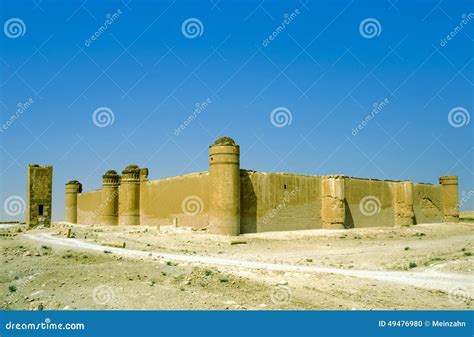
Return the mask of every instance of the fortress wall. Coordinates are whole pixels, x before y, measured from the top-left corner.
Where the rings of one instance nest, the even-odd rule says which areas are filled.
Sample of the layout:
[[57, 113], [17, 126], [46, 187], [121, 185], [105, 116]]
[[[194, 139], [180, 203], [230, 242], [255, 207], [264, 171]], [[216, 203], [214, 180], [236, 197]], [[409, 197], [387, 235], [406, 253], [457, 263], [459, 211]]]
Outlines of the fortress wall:
[[141, 225], [169, 225], [173, 223], [173, 218], [178, 218], [178, 226], [190, 226], [200, 228], [206, 227], [208, 223], [209, 197], [208, 182], [209, 176], [207, 172], [195, 173], [158, 180], [142, 182], [140, 186], [140, 221]]
[[152, 181], [148, 181], [148, 169], [129, 164], [119, 176], [115, 170], [108, 170], [102, 177], [102, 190], [82, 193], [82, 185], [76, 179], [66, 183], [66, 220], [71, 223], [121, 225], [175, 225], [183, 227], [206, 228], [212, 234], [235, 235], [246, 233], [316, 229], [336, 229], [385, 226], [410, 226], [418, 223], [459, 222], [458, 176], [441, 176], [438, 184], [419, 184], [408, 181], [397, 181], [355, 178], [341, 175], [313, 176], [285, 173], [271, 173], [240, 169], [240, 147], [230, 137], [219, 137], [209, 148], [209, 171], [173, 177]]
[[77, 194], [77, 223], [82, 224], [96, 224], [100, 223], [101, 208], [102, 198], [102, 192], [100, 189], [95, 191], [80, 193]]
[[427, 223], [440, 222], [442, 221], [441, 206], [441, 185], [421, 184], [414, 183], [414, 211], [415, 215], [416, 223]]
[[394, 215], [394, 210], [395, 190], [396, 182], [354, 178], [346, 177], [345, 182], [346, 214], [345, 228], [373, 227], [382, 226], [387, 227], [394, 226], [395, 222]]
[[270, 231], [312, 229], [321, 228], [321, 218], [320, 177], [280, 173], [264, 173], [252, 171], [241, 170], [241, 233], [250, 233]]

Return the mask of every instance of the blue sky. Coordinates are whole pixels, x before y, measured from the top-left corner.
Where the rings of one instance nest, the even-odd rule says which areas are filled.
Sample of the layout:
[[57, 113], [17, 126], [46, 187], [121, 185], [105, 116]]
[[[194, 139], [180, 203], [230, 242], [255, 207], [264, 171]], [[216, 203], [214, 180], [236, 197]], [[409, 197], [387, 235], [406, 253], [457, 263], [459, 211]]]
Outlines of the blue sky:
[[[0, 37], [0, 106], [2, 129], [0, 133], [0, 198], [2, 202], [12, 195], [26, 197], [26, 168], [28, 163], [54, 165], [53, 219], [63, 219], [65, 181], [79, 179], [87, 190], [100, 188], [102, 174], [109, 169], [120, 171], [131, 163], [150, 168], [150, 179], [207, 170], [209, 144], [220, 135], [231, 135], [241, 146], [241, 167], [250, 169], [321, 175], [340, 173], [352, 176], [437, 183], [440, 175], [459, 175], [461, 197], [474, 189], [473, 162], [473, 73], [474, 9], [471, 1], [208, 1], [1, 1], [1, 19], [4, 30]], [[32, 103], [5, 129], [19, 105], [31, 99]], [[196, 116], [177, 136], [174, 130], [192, 115]], [[11, 220], [25, 215], [10, 216], [0, 207], [0, 219]], [[474, 197], [462, 203], [461, 209], [474, 209]], [[93, 120], [95, 110], [101, 116], [113, 116], [113, 120]], [[200, 113], [193, 113], [196, 105], [210, 101]], [[388, 101], [375, 113], [373, 105]], [[367, 122], [356, 132], [352, 131], [363, 121]], [[189, 18], [192, 26], [182, 25]], [[272, 111], [280, 117], [272, 120]]]

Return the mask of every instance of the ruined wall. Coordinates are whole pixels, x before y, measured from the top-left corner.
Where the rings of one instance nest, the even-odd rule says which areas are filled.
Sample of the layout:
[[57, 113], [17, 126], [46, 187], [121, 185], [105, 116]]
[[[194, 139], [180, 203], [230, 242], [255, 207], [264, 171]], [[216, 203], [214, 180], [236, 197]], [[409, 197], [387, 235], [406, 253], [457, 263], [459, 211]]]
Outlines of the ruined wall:
[[[354, 178], [345, 177], [346, 217], [346, 227], [364, 227], [404, 225], [411, 224], [441, 222], [441, 216], [440, 207], [441, 205], [441, 186], [429, 184], [413, 184], [409, 182], [382, 181], [378, 180]], [[399, 215], [400, 210], [396, 206], [403, 199], [409, 203], [409, 208], [401, 211], [411, 213], [414, 218], [407, 222], [395, 223], [400, 220]], [[401, 196], [399, 191], [403, 191], [402, 184], [412, 184], [413, 187], [409, 189], [410, 195]], [[408, 206], [402, 204], [402, 208]]]
[[371, 179], [364, 179], [345, 177], [346, 220], [345, 228], [360, 227], [394, 226], [395, 223], [394, 218], [395, 182], [375, 180]]
[[270, 231], [309, 229], [321, 228], [321, 218], [320, 177], [281, 173], [264, 173], [245, 170], [241, 170], [241, 233], [250, 233]]
[[101, 210], [102, 200], [102, 192], [99, 188], [99, 190], [89, 192], [77, 193], [77, 223], [82, 224], [96, 224], [100, 223]]
[[441, 222], [442, 218], [441, 211], [441, 185], [421, 184], [414, 183], [414, 208], [416, 223], [424, 223]]
[[198, 228], [207, 227], [208, 223], [209, 197], [209, 188], [208, 184], [209, 176], [207, 172], [203, 172], [157, 180], [142, 182], [140, 186], [140, 223], [143, 225], [169, 225], [173, 223], [173, 218], [177, 218], [177, 226], [190, 226]]

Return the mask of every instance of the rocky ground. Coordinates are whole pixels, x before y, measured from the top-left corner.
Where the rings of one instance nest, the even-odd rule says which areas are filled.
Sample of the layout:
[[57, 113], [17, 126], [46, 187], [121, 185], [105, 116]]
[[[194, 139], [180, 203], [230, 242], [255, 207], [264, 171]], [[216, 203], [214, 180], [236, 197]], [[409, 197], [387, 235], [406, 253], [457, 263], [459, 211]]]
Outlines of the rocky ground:
[[267, 233], [243, 235], [237, 239], [212, 235], [202, 231], [169, 227], [159, 230], [152, 227], [86, 226], [55, 223], [52, 227], [26, 231], [22, 225], [0, 226], [0, 309], [72, 309], [247, 309], [251, 310], [298, 309], [374, 310], [381, 309], [449, 309], [472, 310], [473, 260], [474, 223], [442, 224], [428, 224], [409, 227], [369, 228], [340, 231], [323, 230]]

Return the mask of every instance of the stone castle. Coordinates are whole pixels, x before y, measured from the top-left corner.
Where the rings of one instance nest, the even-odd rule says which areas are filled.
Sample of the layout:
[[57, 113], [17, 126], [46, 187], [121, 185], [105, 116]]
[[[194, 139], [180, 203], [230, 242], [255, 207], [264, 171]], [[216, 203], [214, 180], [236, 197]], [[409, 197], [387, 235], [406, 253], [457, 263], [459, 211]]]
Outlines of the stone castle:
[[[406, 226], [434, 222], [459, 222], [458, 199], [458, 176], [441, 176], [438, 184], [415, 183], [408, 181], [388, 181], [354, 178], [341, 175], [315, 176], [281, 173], [266, 173], [240, 169], [240, 148], [230, 137], [222, 137], [209, 147], [209, 171], [149, 181], [148, 169], [133, 165], [127, 166], [121, 176], [111, 169], [102, 176], [102, 189], [83, 193], [81, 182], [73, 180], [66, 184], [65, 221], [70, 223], [114, 225], [150, 225], [157, 226], [174, 224], [180, 226], [208, 229], [211, 233], [229, 235], [270, 231], [316, 229], [339, 229], [359, 227], [392, 226]], [[28, 212], [27, 221], [32, 225], [51, 222], [51, 201], [52, 167], [29, 166], [28, 185]]]

